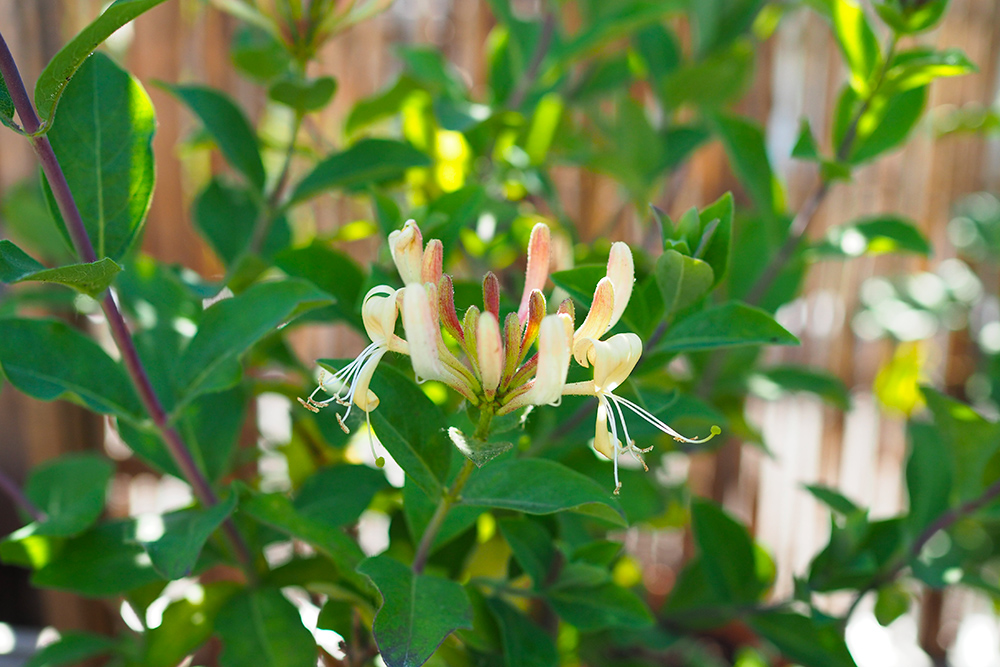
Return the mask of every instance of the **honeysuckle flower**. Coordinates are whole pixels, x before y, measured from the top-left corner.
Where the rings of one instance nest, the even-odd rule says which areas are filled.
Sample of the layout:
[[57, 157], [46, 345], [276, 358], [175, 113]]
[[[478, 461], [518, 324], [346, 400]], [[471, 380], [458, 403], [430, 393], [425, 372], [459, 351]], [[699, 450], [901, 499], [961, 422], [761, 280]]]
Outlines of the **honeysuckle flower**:
[[[644, 408], [615, 393], [635, 367], [642, 353], [642, 341], [633, 333], [623, 333], [601, 340], [620, 320], [633, 290], [634, 266], [630, 249], [623, 243], [612, 244], [605, 276], [597, 284], [591, 306], [579, 326], [575, 325], [574, 303], [568, 298], [550, 315], [543, 290], [548, 279], [552, 239], [548, 227], [540, 223], [533, 228], [529, 242], [524, 291], [517, 311], [501, 315], [500, 280], [490, 272], [483, 278], [483, 307], [470, 306], [460, 318], [455, 309], [453, 278], [443, 272], [443, 244], [434, 238], [425, 245], [418, 225], [411, 219], [389, 235], [390, 252], [405, 287], [397, 290], [386, 286], [373, 288], [362, 303], [362, 321], [371, 342], [355, 360], [333, 375], [321, 374], [319, 387], [301, 404], [315, 412], [332, 402], [348, 407], [343, 419], [338, 415], [341, 428], [354, 405], [365, 412], [370, 424], [370, 412], [379, 405], [379, 398], [368, 388], [380, 359], [389, 351], [408, 355], [417, 381], [434, 380], [447, 384], [486, 416], [507, 414], [531, 405], [558, 405], [564, 395], [594, 395], [598, 405], [593, 448], [614, 462], [615, 494], [619, 491], [618, 457], [626, 451], [642, 463], [642, 452], [630, 436], [625, 419], [626, 409], [678, 440], [701, 444], [719, 432], [714, 426], [708, 439], [685, 438]], [[593, 380], [566, 384], [572, 359], [584, 367], [593, 367]], [[397, 319], [402, 319], [403, 338], [395, 333]], [[316, 400], [320, 389], [330, 394], [330, 399]]]
[[563, 395], [594, 395], [598, 400], [594, 446], [597, 451], [614, 462], [615, 495], [619, 492], [621, 485], [618, 473], [618, 459], [621, 452], [628, 452], [645, 467], [641, 454], [648, 452], [651, 448], [638, 448], [629, 434], [623, 407], [629, 410], [655, 427], [678, 441], [693, 444], [705, 443], [719, 433], [718, 427], [713, 427], [709, 436], [701, 439], [685, 437], [644, 408], [626, 398], [617, 395], [613, 392], [624, 383], [642, 355], [642, 341], [635, 333], [619, 333], [604, 341], [591, 338], [584, 341], [583, 346], [587, 359], [594, 369], [594, 380], [567, 384], [563, 390]]
[[[394, 333], [395, 325], [398, 316], [397, 291], [387, 286], [378, 286], [371, 289], [364, 298], [362, 308], [362, 319], [365, 330], [372, 342], [349, 364], [332, 375], [320, 370], [319, 385], [307, 399], [298, 399], [303, 406], [314, 412], [334, 402], [348, 408], [342, 418], [337, 412], [338, 423], [345, 432], [349, 432], [346, 421], [355, 405], [365, 413], [370, 437], [370, 412], [379, 406], [379, 398], [368, 388], [378, 363], [388, 351], [408, 353], [407, 342]], [[318, 401], [315, 396], [322, 390], [330, 394], [330, 398]], [[374, 445], [370, 438], [370, 443], [374, 454]], [[382, 460], [376, 456], [376, 461]]]

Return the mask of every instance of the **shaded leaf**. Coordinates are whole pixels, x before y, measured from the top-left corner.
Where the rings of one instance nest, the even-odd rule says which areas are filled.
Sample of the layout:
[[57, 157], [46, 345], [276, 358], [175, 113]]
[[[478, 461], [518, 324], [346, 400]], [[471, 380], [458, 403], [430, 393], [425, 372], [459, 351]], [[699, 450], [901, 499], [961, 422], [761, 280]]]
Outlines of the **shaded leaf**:
[[246, 177], [249, 183], [259, 191], [264, 189], [265, 173], [255, 132], [241, 109], [228, 97], [213, 89], [200, 86], [189, 86], [160, 84], [187, 105], [192, 112], [197, 116], [228, 162]]
[[383, 472], [363, 465], [337, 465], [319, 470], [304, 482], [294, 502], [295, 507], [302, 516], [333, 526], [345, 526], [356, 522], [362, 512], [367, 508], [375, 494], [389, 485]]
[[122, 269], [119, 265], [107, 257], [92, 263], [75, 264], [51, 269], [47, 269], [8, 240], [1, 240], [0, 245], [0, 282], [13, 283], [26, 281], [51, 282], [68, 286], [92, 297], [96, 298], [107, 288]]
[[909, 510], [907, 521], [914, 535], [918, 534], [950, 508], [955, 465], [948, 444], [933, 427], [923, 423], [909, 422], [908, 429], [910, 451], [905, 470], [907, 491], [909, 499]]
[[316, 646], [311, 634], [303, 625], [297, 609], [275, 588], [260, 588], [252, 590], [246, 590], [230, 598], [220, 610], [216, 619], [216, 629], [222, 641], [223, 649], [219, 660], [222, 667], [316, 667]]
[[223, 581], [201, 584], [202, 594], [199, 599], [184, 598], [170, 603], [164, 611], [160, 625], [145, 632], [144, 653], [141, 662], [146, 667], [174, 667], [184, 661], [185, 657], [207, 641], [215, 630], [215, 619], [222, 605], [243, 588], [239, 583]]
[[407, 566], [385, 555], [367, 559], [357, 569], [370, 578], [381, 593], [382, 601], [376, 616], [373, 631], [383, 659], [388, 667], [418, 667], [424, 664], [449, 634], [458, 628], [471, 629], [473, 612], [468, 598], [462, 586], [455, 582], [427, 574], [414, 574]]
[[0, 366], [9, 382], [21, 391], [35, 398], [48, 401], [61, 398], [79, 403], [96, 412], [134, 418], [144, 413], [124, 369], [109, 357], [97, 343], [60, 321], [49, 320], [6, 319], [0, 323]]
[[38, 535], [71, 536], [82, 532], [95, 523], [104, 510], [108, 484], [114, 472], [114, 465], [105, 458], [92, 454], [78, 454], [63, 456], [44, 463], [33, 469], [24, 488], [25, 494], [39, 509], [46, 513], [47, 519], [40, 523], [34, 532]]
[[624, 526], [621, 511], [610, 492], [591, 479], [557, 462], [545, 459], [516, 459], [487, 465], [470, 479], [461, 496], [461, 504], [508, 509], [533, 514], [549, 514], [566, 510], [583, 510]]
[[183, 395], [189, 400], [199, 393], [227, 388], [214, 381], [219, 377], [214, 372], [227, 362], [232, 362], [240, 356], [253, 344], [299, 313], [331, 302], [330, 297], [304, 281], [292, 279], [254, 285], [238, 296], [218, 301], [203, 313], [197, 332], [177, 362], [176, 376]]
[[[253, 240], [256, 228], [264, 214], [250, 191], [229, 185], [214, 178], [198, 196], [194, 204], [193, 215], [195, 225], [226, 265], [230, 266], [246, 252]], [[282, 216], [269, 222], [270, 226], [257, 251], [263, 258], [270, 258], [290, 244], [291, 234], [286, 217]]]
[[786, 365], [767, 368], [749, 378], [750, 389], [760, 397], [773, 401], [788, 392], [808, 392], [816, 395], [837, 408], [845, 411], [850, 408], [851, 400], [850, 394], [842, 381], [836, 376], [824, 370], [792, 365]]
[[813, 251], [822, 257], [852, 257], [867, 254], [899, 253], [908, 252], [928, 256], [931, 251], [930, 243], [917, 227], [913, 221], [894, 215], [887, 215], [865, 218], [846, 225], [834, 227], [828, 231], [826, 239], [814, 247]]
[[694, 313], [668, 329], [666, 335], [654, 349], [658, 352], [677, 352], [749, 345], [798, 345], [798, 339], [779, 324], [766, 311], [738, 302], [731, 302]]
[[432, 162], [428, 156], [407, 143], [385, 139], [363, 139], [344, 151], [330, 156], [318, 164], [298, 185], [292, 194], [290, 203], [296, 203], [308, 199], [328, 190], [338, 188], [350, 190], [358, 189], [371, 184], [402, 178], [408, 168], [429, 166]]
[[24, 667], [57, 667], [63, 665], [78, 665], [87, 660], [114, 651], [118, 643], [113, 638], [84, 632], [69, 631], [62, 633], [58, 640], [43, 647], [35, 653], [24, 663]]
[[136, 537], [150, 558], [153, 566], [165, 579], [174, 580], [191, 574], [207, 540], [232, 512], [236, 505], [236, 494], [230, 493], [226, 499], [209, 508], [182, 510], [163, 515], [150, 514], [137, 516]]
[[301, 114], [319, 110], [325, 107], [333, 97], [337, 89], [337, 80], [327, 75], [316, 79], [307, 80], [285, 79], [274, 83], [267, 93], [271, 99], [294, 109]]
[[598, 586], [559, 588], [548, 593], [546, 597], [563, 620], [585, 632], [618, 627], [639, 628], [653, 624], [653, 617], [646, 605], [636, 594], [612, 583], [606, 583]]
[[539, 625], [520, 611], [498, 598], [488, 598], [486, 602], [499, 627], [503, 646], [504, 664], [508, 667], [556, 667], [559, 663], [559, 654], [553, 641]]
[[804, 616], [788, 612], [767, 612], [754, 615], [747, 620], [753, 629], [770, 642], [791, 660], [812, 667], [855, 667], [855, 663], [836, 624], [820, 625], [817, 621]]
[[759, 211], [765, 216], [774, 217], [784, 212], [785, 204], [783, 191], [773, 172], [767, 152], [762, 130], [759, 126], [744, 118], [734, 116], [716, 115], [713, 121], [714, 127], [724, 146], [734, 170], [749, 193]]
[[694, 499], [691, 504], [691, 525], [695, 540], [700, 550], [702, 566], [708, 583], [720, 599], [734, 603], [746, 603], [755, 601], [766, 587], [758, 579], [755, 567], [754, 545], [746, 528], [713, 503]]

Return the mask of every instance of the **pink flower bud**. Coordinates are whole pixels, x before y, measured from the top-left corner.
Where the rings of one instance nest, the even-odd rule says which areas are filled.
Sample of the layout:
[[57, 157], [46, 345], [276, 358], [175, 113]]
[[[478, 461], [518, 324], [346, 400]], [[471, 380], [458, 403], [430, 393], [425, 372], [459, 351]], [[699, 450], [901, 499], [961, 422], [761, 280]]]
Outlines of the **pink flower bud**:
[[422, 257], [421, 282], [438, 285], [443, 275], [443, 246], [441, 241], [437, 239], [431, 239], [427, 244]]
[[529, 315], [529, 301], [531, 294], [534, 290], [542, 290], [548, 278], [550, 259], [550, 251], [551, 241], [549, 228], [543, 223], [537, 223], [532, 230], [527, 251], [527, 260], [525, 284], [518, 312], [519, 320], [523, 323]]
[[493, 314], [495, 319], [499, 319], [499, 313], [500, 289], [499, 281], [495, 274], [490, 271], [485, 276], [483, 282], [484, 306], [484, 310]]

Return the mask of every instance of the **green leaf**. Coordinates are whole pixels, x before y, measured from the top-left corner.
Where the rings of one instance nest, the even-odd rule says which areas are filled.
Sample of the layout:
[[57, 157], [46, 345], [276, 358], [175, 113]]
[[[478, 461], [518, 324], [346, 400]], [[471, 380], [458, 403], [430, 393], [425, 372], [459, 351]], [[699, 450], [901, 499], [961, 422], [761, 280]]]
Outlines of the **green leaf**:
[[826, 486], [818, 485], [805, 485], [805, 488], [818, 500], [823, 503], [832, 510], [846, 516], [850, 516], [865, 512], [852, 501], [838, 491]]
[[233, 37], [230, 52], [231, 60], [237, 69], [254, 79], [265, 82], [273, 80], [283, 75], [289, 70], [292, 60], [287, 50], [277, 38], [269, 32], [253, 25], [242, 24]]
[[880, 16], [894, 31], [904, 34], [915, 34], [934, 27], [943, 16], [948, 6], [949, 0], [925, 0], [921, 2], [904, 4], [898, 0], [887, 0], [883, 2], [874, 4], [875, 10]]
[[604, 4], [604, 11], [557, 50], [556, 54], [561, 63], [567, 64], [594, 51], [599, 50], [613, 40], [626, 36], [651, 24], [658, 23], [669, 13], [679, 11], [685, 8], [685, 3], [678, 0], [631, 0], [622, 2]]
[[78, 536], [69, 539], [55, 557], [37, 571], [32, 578], [32, 583], [40, 587], [71, 591], [87, 597], [111, 597], [160, 580], [149, 559], [135, 539], [135, 523], [129, 519], [101, 524]]
[[337, 80], [331, 77], [325, 76], [316, 79], [306, 80], [287, 79], [281, 80], [273, 84], [267, 93], [272, 100], [294, 109], [301, 114], [320, 110], [327, 106], [337, 90]]
[[190, 400], [195, 395], [225, 388], [212, 380], [219, 376], [213, 373], [224, 363], [237, 359], [253, 344], [301, 312], [330, 303], [330, 298], [309, 283], [293, 279], [254, 285], [238, 296], [218, 301], [203, 313], [197, 332], [178, 361], [176, 375], [182, 394]]
[[455, 582], [427, 574], [415, 574], [406, 566], [388, 556], [383, 555], [368, 559], [359, 566], [358, 570], [370, 578], [381, 593], [382, 603], [375, 618], [373, 632], [383, 659], [388, 667], [418, 667], [425, 663], [449, 634], [458, 628], [471, 629], [473, 610], [463, 587]]
[[0, 281], [8, 284], [27, 281], [50, 282], [66, 285], [96, 299], [107, 288], [122, 269], [119, 265], [107, 257], [92, 263], [75, 264], [52, 269], [48, 269], [25, 253], [13, 243], [3, 239], [0, 243]]
[[711, 267], [703, 261], [686, 256], [669, 248], [656, 260], [655, 273], [656, 281], [664, 301], [664, 318], [674, 313], [696, 303], [708, 293], [714, 280], [714, 274]]
[[703, 60], [689, 63], [675, 69], [665, 76], [658, 88], [660, 98], [668, 109], [675, 109], [686, 104], [702, 108], [717, 108], [741, 96], [749, 84], [753, 74], [754, 60], [754, 50], [748, 41], [742, 40], [735, 43], [728, 49], [711, 55]]
[[853, 0], [832, 0], [831, 13], [835, 35], [851, 74], [851, 87], [862, 95], [869, 93], [869, 84], [883, 60], [877, 39], [866, 18], [863, 9]]
[[78, 665], [92, 658], [114, 651], [117, 646], [117, 642], [114, 638], [83, 632], [69, 631], [63, 633], [57, 641], [42, 648], [37, 652], [25, 663], [23, 667], [58, 667], [62, 665]]
[[808, 392], [816, 395], [840, 410], [849, 410], [851, 402], [850, 394], [844, 384], [837, 376], [822, 370], [793, 365], [787, 365], [768, 368], [750, 377], [749, 386], [755, 394], [768, 400], [774, 400], [787, 393], [796, 392]]
[[887, 626], [908, 611], [910, 606], [910, 596], [903, 584], [897, 582], [879, 588], [874, 608], [874, 612], [876, 619], [880, 625]]
[[360, 549], [340, 528], [300, 513], [286, 496], [280, 493], [263, 494], [259, 493], [251, 493], [240, 502], [240, 512], [263, 524], [271, 527], [294, 538], [302, 540], [329, 557], [343, 570], [347, 566], [345, 574], [353, 572], [354, 567], [364, 558]]
[[888, 70], [885, 81], [878, 93], [889, 96], [901, 93], [911, 89], [923, 86], [938, 78], [952, 77], [977, 72], [978, 68], [959, 49], [949, 49], [941, 52], [929, 52], [919, 51], [901, 54], [897, 57], [901, 61]]
[[792, 157], [804, 160], [816, 161], [820, 159], [819, 150], [812, 133], [808, 119], [802, 118], [800, 122], [799, 134], [796, 143], [791, 152]]
[[156, 571], [166, 580], [175, 580], [191, 574], [208, 539], [232, 512], [236, 505], [236, 494], [232, 493], [225, 500], [205, 509], [187, 509], [163, 515], [149, 514], [137, 516], [136, 537], [148, 555]]
[[537, 521], [525, 518], [501, 518], [497, 523], [514, 556], [521, 567], [531, 578], [536, 588], [541, 588], [545, 583], [551, 570], [551, 566], [556, 554], [552, 535]]
[[13, 119], [16, 110], [9, 92], [6, 82], [2, 76], [0, 76], [0, 123], [13, 130], [20, 131], [19, 127]]
[[914, 536], [918, 534], [950, 508], [955, 465], [947, 441], [941, 438], [936, 430], [928, 425], [911, 421], [908, 426], [910, 445], [910, 452], [905, 471], [909, 506], [907, 521]]
[[502, 641], [505, 667], [556, 667], [559, 663], [559, 655], [553, 640], [539, 625], [520, 611], [499, 598], [490, 598], [485, 601], [499, 628]]
[[[381, 399], [378, 408], [370, 413], [372, 426], [380, 442], [413, 481], [430, 498], [439, 498], [449, 471], [452, 449], [445, 433], [446, 422], [439, 409], [412, 381], [397, 370], [383, 363], [372, 378], [370, 389]], [[319, 365], [334, 373], [336, 368], [334, 360], [318, 360]]]
[[[96, 48], [121, 27], [146, 11], [165, 1], [163, 0], [116, 0], [96, 19], [81, 31], [58, 52], [47, 65], [36, 82], [34, 98], [39, 117], [50, 124], [60, 99], [74, 75]], [[104, 98], [102, 104], [112, 105], [112, 101]]]
[[[968, 500], [979, 496], [990, 482], [996, 480], [996, 471], [990, 469], [990, 462], [1000, 449], [1000, 424], [988, 421], [969, 406], [944, 395], [930, 387], [921, 387], [928, 408], [934, 417], [935, 436], [943, 441], [952, 459], [953, 481], [953, 493], [961, 500]], [[929, 490], [936, 502], [928, 506], [927, 511], [940, 501], [939, 490]], [[928, 434], [917, 433], [918, 437], [932, 437]]]
[[109, 357], [97, 343], [60, 321], [49, 320], [6, 319], [0, 322], [0, 367], [10, 383], [21, 391], [37, 399], [49, 401], [61, 398], [79, 403], [96, 412], [136, 418], [144, 412], [124, 369]]
[[754, 546], [747, 529], [713, 503], [694, 499], [691, 504], [691, 525], [695, 540], [700, 550], [702, 564], [709, 584], [714, 591], [721, 599], [734, 603], [749, 603], [757, 600], [765, 587], [756, 576]]
[[[890, 97], [877, 95], [866, 108], [856, 126], [856, 132], [847, 161], [851, 164], [860, 164], [896, 147], [902, 143], [921, 117], [927, 97], [927, 87], [918, 87]], [[836, 108], [833, 129], [833, 145], [841, 146], [853, 119], [862, 109], [863, 103], [857, 93], [846, 85]]]
[[243, 587], [235, 582], [223, 581], [201, 584], [202, 595], [198, 598], [185, 598], [172, 602], [163, 612], [160, 625], [145, 632], [144, 652], [141, 664], [145, 667], [175, 667], [210, 638], [215, 629], [215, 621], [220, 608]]
[[265, 183], [265, 173], [260, 154], [257, 137], [252, 126], [240, 108], [228, 97], [213, 89], [199, 86], [188, 86], [160, 84], [187, 105], [202, 123], [208, 134], [212, 137], [219, 149], [230, 165], [243, 174], [258, 191], [262, 191]]
[[[156, 124], [152, 102], [139, 82], [104, 54], [98, 52], [81, 65], [62, 95], [60, 121], [52, 125], [48, 135], [77, 205], [98, 258], [109, 257], [117, 260], [127, 253], [139, 236], [151, 201], [155, 176], [152, 142]], [[46, 182], [46, 193], [52, 214], [68, 243], [70, 238], [58, 207]]]
[[[194, 222], [198, 230], [206, 239], [223, 262], [230, 267], [248, 250], [263, 212], [253, 194], [245, 188], [231, 186], [218, 179], [213, 179], [197, 197], [193, 211]], [[270, 227], [257, 252], [267, 260], [290, 244], [291, 234], [286, 218], [282, 216], [270, 221]]]
[[28, 498], [47, 515], [47, 519], [40, 523], [34, 533], [38, 535], [71, 536], [82, 532], [95, 523], [103, 512], [109, 482], [114, 472], [114, 466], [105, 458], [92, 454], [63, 455], [33, 469], [24, 489]]
[[550, 591], [546, 596], [555, 610], [563, 620], [585, 632], [617, 627], [640, 628], [653, 624], [653, 617], [645, 603], [634, 593], [610, 582], [598, 586], [588, 587], [566, 587]]
[[813, 251], [822, 257], [853, 257], [865, 254], [906, 253], [914, 253], [926, 256], [931, 253], [931, 245], [913, 221], [894, 215], [886, 215], [866, 218], [841, 226], [833, 227], [828, 231], [826, 239], [814, 247]]
[[702, 0], [691, 5], [691, 9], [697, 20], [697, 49], [699, 54], [706, 54], [725, 46], [741, 35], [749, 31], [762, 7], [766, 3], [762, 0]]
[[855, 663], [836, 624], [832, 623], [820, 625], [816, 620], [790, 612], [766, 612], [750, 616], [747, 621], [755, 631], [773, 644], [781, 653], [794, 662], [813, 667], [855, 667]]
[[654, 350], [658, 352], [678, 352], [750, 345], [798, 345], [798, 339], [776, 322], [772, 316], [760, 309], [738, 302], [730, 302], [694, 313], [668, 329], [666, 334]]
[[763, 133], [759, 126], [744, 118], [733, 116], [718, 115], [714, 117], [713, 125], [722, 142], [734, 170], [749, 193], [755, 205], [763, 215], [771, 217], [777, 216], [784, 212], [785, 204], [783, 191], [773, 172], [766, 149]]
[[734, 204], [732, 194], [728, 192], [698, 213], [699, 231], [697, 242], [691, 245], [695, 257], [701, 258], [713, 269], [713, 287], [719, 284], [727, 274], [730, 259]]
[[332, 189], [357, 190], [369, 185], [402, 178], [409, 168], [430, 166], [431, 162], [429, 157], [408, 143], [385, 139], [363, 139], [346, 150], [328, 157], [317, 165], [296, 187], [289, 203], [297, 203]]
[[389, 486], [383, 472], [363, 465], [338, 465], [319, 470], [305, 481], [295, 499], [294, 504], [300, 514], [305, 517], [332, 526], [344, 526], [355, 523], [361, 514], [369, 505], [377, 492]]
[[423, 89], [412, 77], [403, 74], [393, 86], [380, 93], [357, 102], [351, 110], [344, 127], [344, 134], [351, 136], [359, 129], [399, 113], [404, 103], [413, 93]]
[[507, 509], [533, 514], [548, 514], [568, 510], [583, 510], [624, 526], [624, 521], [621, 511], [610, 492], [591, 479], [557, 462], [545, 459], [516, 459], [487, 465], [471, 478], [462, 494], [460, 502], [469, 505]]
[[362, 325], [360, 315], [361, 307], [362, 288], [365, 282], [365, 275], [362, 269], [350, 255], [331, 247], [329, 243], [315, 239], [310, 245], [303, 247], [289, 248], [279, 253], [275, 258], [275, 264], [289, 276], [306, 279], [336, 299], [334, 305], [308, 313], [305, 317], [310, 320], [340, 319], [350, 323], [360, 329]]
[[316, 646], [311, 634], [303, 625], [297, 609], [275, 588], [260, 588], [252, 590], [246, 590], [230, 598], [220, 610], [216, 619], [216, 629], [222, 641], [223, 647], [219, 662], [222, 667], [316, 667]]

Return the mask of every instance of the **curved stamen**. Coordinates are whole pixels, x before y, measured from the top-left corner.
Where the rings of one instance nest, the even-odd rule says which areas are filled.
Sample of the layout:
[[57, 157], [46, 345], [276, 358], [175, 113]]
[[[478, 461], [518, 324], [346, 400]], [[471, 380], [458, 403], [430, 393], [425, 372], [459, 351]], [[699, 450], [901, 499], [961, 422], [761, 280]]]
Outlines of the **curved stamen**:
[[623, 397], [615, 396], [616, 400], [621, 402], [635, 413], [660, 430], [667, 434], [672, 436], [675, 440], [691, 444], [702, 444], [712, 439], [722, 431], [717, 426], [713, 426], [709, 436], [702, 438], [688, 438], [679, 434], [679, 433], [653, 415], [646, 409]]

